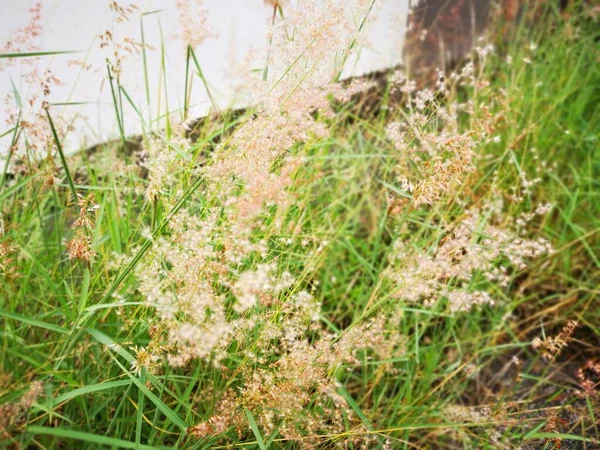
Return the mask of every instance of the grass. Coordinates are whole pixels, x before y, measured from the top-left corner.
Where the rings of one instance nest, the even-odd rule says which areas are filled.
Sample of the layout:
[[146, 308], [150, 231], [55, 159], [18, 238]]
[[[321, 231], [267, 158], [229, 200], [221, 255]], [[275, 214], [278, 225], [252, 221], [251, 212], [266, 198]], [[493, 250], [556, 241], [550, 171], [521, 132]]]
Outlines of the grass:
[[[475, 100], [474, 116], [501, 113], [504, 119], [497, 129], [498, 141], [479, 145], [477, 171], [464, 186], [431, 207], [405, 208], [393, 216], [386, 208], [386, 197], [392, 190], [401, 191], [393, 172], [397, 158], [384, 133], [391, 116], [356, 117], [351, 110], [340, 110], [330, 136], [296, 144], [295, 153], [305, 155], [305, 163], [296, 175], [293, 189], [298, 199], [285, 218], [286, 223], [300, 224], [304, 235], [329, 241], [324, 252], [309, 252], [296, 242], [286, 245], [287, 233], [274, 225], [274, 218], [267, 214], [262, 232], [282, 269], [301, 274], [299, 283], [310, 287], [323, 306], [319, 321], [333, 333], [385, 312], [394, 300], [382, 274], [395, 239], [403, 235], [411, 247], [425, 251], [435, 248], [444, 235], [444, 229], [464, 214], [459, 198], [477, 204], [501, 191], [507, 197], [524, 176], [541, 179], [523, 201], [505, 205], [506, 217], [516, 217], [538, 204], [549, 202], [555, 207], [530, 230], [530, 236], [548, 238], [556, 252], [532, 261], [526, 269], [513, 273], [507, 289], [489, 285], [497, 304], [454, 315], [442, 303], [433, 307], [401, 302], [402, 319], [398, 331], [407, 338], [406, 351], [385, 361], [364, 357], [358, 369], [337, 373], [340, 391], [363, 428], [350, 423], [342, 435], [321, 436], [321, 448], [329, 448], [358, 432], [373, 435], [372, 448], [382, 448], [387, 437], [393, 448], [500, 448], [561, 448], [597, 448], [599, 390], [581, 397], [576, 370], [599, 357], [600, 291], [600, 73], [599, 30], [592, 21], [573, 14], [565, 18], [551, 12], [538, 29], [524, 27], [487, 62], [484, 75], [492, 85], [483, 90], [465, 89], [455, 95]], [[32, 380], [43, 380], [44, 391], [1, 440], [0, 446], [19, 448], [296, 448], [298, 444], [261, 430], [252, 411], [246, 408], [247, 428], [240, 436], [233, 429], [220, 436], [195, 439], [185, 430], [210, 417], [227, 387], [240, 385], [240, 377], [229, 376], [204, 361], [195, 360], [179, 370], [165, 363], [157, 373], [133, 371], [134, 347], [149, 345], [153, 312], [138, 294], [133, 274], [153, 242], [144, 237], [149, 229], [154, 237], [168, 235], [168, 222], [181, 207], [199, 211], [208, 200], [199, 194], [205, 180], [190, 170], [179, 173], [158, 202], [147, 202], [141, 194], [148, 182], [133, 171], [123, 175], [107, 169], [101, 155], [64, 158], [56, 132], [64, 182], [49, 185], [41, 170], [0, 185], [0, 211], [4, 214], [5, 230], [0, 242], [10, 244], [12, 261], [0, 282], [0, 400], [6, 404], [16, 403]], [[75, 194], [92, 196], [98, 206], [89, 236], [96, 255], [91, 263], [69, 259], [64, 243], [73, 237], [72, 224], [80, 211], [73, 201]], [[530, 344], [535, 336], [556, 335], [569, 319], [579, 322], [574, 338], [553, 363], [543, 360]], [[214, 138], [229, 139], [228, 126], [203, 128], [193, 151], [184, 153], [195, 162], [210, 150]], [[447, 415], [448, 405], [466, 405], [479, 412], [484, 405], [491, 411], [482, 421], [474, 416], [460, 421]], [[225, 363], [230, 374], [250, 364], [233, 346]], [[467, 128], [476, 122], [466, 117], [461, 125]], [[116, 293], [125, 295], [125, 304], [116, 302]], [[513, 56], [509, 65], [503, 54]]]

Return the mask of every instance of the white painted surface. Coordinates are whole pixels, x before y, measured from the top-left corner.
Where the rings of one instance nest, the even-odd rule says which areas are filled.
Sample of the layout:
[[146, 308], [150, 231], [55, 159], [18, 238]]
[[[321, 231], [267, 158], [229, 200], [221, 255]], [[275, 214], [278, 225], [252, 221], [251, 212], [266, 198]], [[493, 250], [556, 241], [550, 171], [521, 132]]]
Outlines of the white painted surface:
[[[165, 110], [164, 80], [160, 79], [161, 27], [165, 44], [167, 89], [170, 110], [180, 110], [183, 105], [185, 82], [184, 72], [186, 59], [185, 44], [177, 37], [178, 24], [175, 0], [148, 0], [134, 2], [138, 8], [127, 22], [117, 23], [107, 0], [43, 0], [41, 15], [42, 34], [31, 41], [43, 51], [82, 50], [79, 54], [39, 57], [33, 63], [41, 74], [48, 67], [64, 84], [52, 88], [47, 100], [53, 103], [82, 102], [87, 104], [51, 107], [53, 117], [79, 116], [73, 123], [74, 128], [65, 139], [65, 146], [71, 151], [119, 136], [109, 85], [106, 81], [106, 57], [111, 56], [107, 49], [101, 50], [98, 35], [109, 29], [119, 38], [130, 37], [140, 42], [140, 18], [142, 14], [157, 10], [161, 12], [143, 16], [146, 43], [155, 49], [147, 51], [151, 105], [146, 104], [142, 58], [141, 54], [129, 54], [123, 64], [121, 83], [144, 115], [155, 121]], [[266, 35], [273, 10], [261, 0], [206, 0], [205, 5], [209, 12], [210, 22], [218, 37], [207, 40], [195, 49], [202, 68], [220, 105], [227, 106], [236, 101], [235, 85], [244, 75], [243, 71], [234, 71], [233, 67], [261, 68], [268, 42]], [[352, 61], [345, 67], [345, 75], [358, 74], [397, 64], [400, 60], [408, 0], [375, 0], [380, 2], [375, 22], [368, 31], [368, 46], [361, 49], [358, 61]], [[39, 92], [39, 83], [27, 82], [22, 76], [32, 70], [31, 62], [20, 59], [0, 70], [0, 135], [10, 128], [7, 118], [10, 108], [14, 108], [14, 100], [3, 101], [12, 90], [11, 77], [24, 100]], [[26, 25], [30, 16], [28, 9], [36, 3], [31, 0], [0, 0], [0, 49], [15, 30]], [[201, 116], [209, 108], [209, 98], [199, 80], [195, 80], [192, 91], [190, 117]], [[126, 134], [140, 133], [141, 120], [131, 106], [124, 104]], [[0, 137], [0, 161], [6, 153], [11, 136]], [[92, 68], [86, 71], [68, 63], [74, 59], [82, 60]], [[152, 126], [159, 128], [163, 125], [155, 122]]]

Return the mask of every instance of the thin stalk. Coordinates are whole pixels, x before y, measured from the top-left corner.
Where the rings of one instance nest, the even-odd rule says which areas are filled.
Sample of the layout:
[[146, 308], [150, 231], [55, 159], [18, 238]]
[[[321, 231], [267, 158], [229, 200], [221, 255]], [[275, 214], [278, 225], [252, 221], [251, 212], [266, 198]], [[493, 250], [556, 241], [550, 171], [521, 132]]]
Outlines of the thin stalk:
[[147, 65], [147, 59], [145, 38], [143, 22], [143, 14], [140, 18], [141, 37], [142, 45], [142, 57], [143, 65], [144, 81], [145, 93], [148, 111], [148, 120], [150, 120], [151, 116], [150, 102], [149, 79]]
[[119, 102], [117, 101], [117, 97], [114, 86], [113, 81], [113, 77], [110, 68], [110, 64], [107, 59], [107, 68], [108, 78], [111, 90], [115, 112], [119, 128], [122, 144], [124, 148], [126, 144], [124, 128], [120, 115], [119, 108]]
[[123, 86], [119, 85], [119, 89], [122, 95], [124, 95], [126, 99], [134, 110], [138, 116], [142, 125], [142, 133], [145, 137], [146, 131], [146, 129], [147, 125], [141, 111], [140, 110], [135, 104]]
[[189, 80], [189, 69], [191, 52], [190, 51], [191, 48], [188, 44], [186, 57], [185, 80], [184, 103], [184, 115], [183, 120], [186, 121], [188, 117], [189, 103], [189, 97], [191, 94], [191, 88]]
[[21, 58], [28, 58], [44, 56], [48, 56], [66, 54], [79, 53], [83, 52], [80, 50], [73, 50], [69, 51], [48, 51], [34, 52], [12, 53], [0, 53], [0, 59]]
[[167, 139], [171, 139], [171, 127], [169, 110], [167, 82], [167, 76], [165, 60], [165, 51], [163, 34], [162, 27], [160, 20], [158, 20], [161, 39], [161, 70], [164, 75], [163, 80], [165, 96], [166, 117], [166, 121], [165, 130]]
[[64, 169], [74, 202], [77, 202], [77, 192], [67, 164], [66, 160], [61, 143], [56, 131], [55, 127], [48, 109], [46, 109], [47, 116], [51, 129], [59, 154], [63, 168]]
[[203, 73], [197, 58], [193, 49], [190, 46], [189, 48], [197, 70], [198, 75], [202, 81], [205, 88], [209, 97], [211, 104], [214, 110], [218, 112], [219, 109], [212, 95], [205, 77]]

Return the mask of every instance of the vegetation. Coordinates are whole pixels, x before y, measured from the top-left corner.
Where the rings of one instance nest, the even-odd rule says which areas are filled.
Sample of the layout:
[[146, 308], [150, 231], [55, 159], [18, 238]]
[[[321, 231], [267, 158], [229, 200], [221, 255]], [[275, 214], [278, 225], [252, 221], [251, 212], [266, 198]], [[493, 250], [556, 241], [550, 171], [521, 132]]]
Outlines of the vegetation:
[[[336, 2], [326, 2], [329, 23], [315, 23], [310, 16], [323, 17], [319, 9], [286, 14], [275, 20], [268, 70], [261, 74], [262, 102], [242, 114], [221, 114], [200, 122], [191, 134], [184, 126], [185, 111], [162, 117], [163, 131], [146, 128], [140, 151], [124, 152], [124, 140], [90, 152], [65, 157], [60, 143], [68, 129], [40, 97], [39, 122], [21, 120], [22, 103], [17, 91], [12, 153], [0, 186], [0, 445], [10, 448], [399, 448], [599, 448], [600, 386], [600, 236], [600, 29], [595, 9], [575, 2], [562, 12], [551, 1], [532, 28], [525, 21], [504, 34], [503, 39], [476, 49], [470, 62], [426, 89], [392, 71], [383, 92], [367, 78], [335, 84], [341, 66], [355, 49], [358, 35]], [[127, 92], [119, 86], [118, 61], [110, 61], [117, 117]], [[355, 0], [355, 7], [367, 17], [372, 3]], [[117, 14], [137, 14], [132, 10], [114, 9]]]

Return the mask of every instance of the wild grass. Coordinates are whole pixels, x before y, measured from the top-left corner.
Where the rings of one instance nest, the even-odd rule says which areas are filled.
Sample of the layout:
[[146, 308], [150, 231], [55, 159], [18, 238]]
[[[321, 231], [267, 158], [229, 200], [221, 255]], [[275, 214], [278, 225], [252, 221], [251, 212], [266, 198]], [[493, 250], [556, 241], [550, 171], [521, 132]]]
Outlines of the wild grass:
[[[264, 161], [235, 151], [245, 145], [259, 153], [277, 116], [252, 108], [241, 117], [206, 121], [193, 145], [174, 133], [148, 132], [143, 138], [148, 158], [143, 168], [116, 143], [94, 155], [63, 156], [58, 133], [52, 127], [58, 159], [28, 163], [36, 168], [15, 175], [0, 186], [0, 400], [0, 445], [10, 448], [561, 448], [598, 448], [600, 282], [600, 73], [597, 23], [574, 8], [567, 15], [550, 8], [537, 27], [523, 26], [478, 63], [474, 73], [418, 108], [418, 100], [382, 109], [376, 114], [360, 115], [350, 101], [329, 114], [323, 104], [308, 119], [289, 106], [286, 117], [305, 135], [276, 137], [284, 148]], [[176, 340], [178, 326], [209, 323], [200, 338]], [[459, 245], [460, 227], [474, 217], [475, 232]], [[403, 124], [406, 134], [398, 143], [390, 133], [390, 122]], [[439, 175], [464, 152], [450, 182]], [[437, 191], [417, 202], [419, 182]], [[238, 259], [223, 257], [242, 245], [253, 246]], [[556, 349], [549, 354], [531, 343], [537, 338]], [[262, 197], [275, 187], [282, 186], [265, 206]], [[222, 176], [221, 166], [236, 173], [232, 179]], [[446, 114], [458, 103], [455, 122]], [[161, 313], [161, 309], [176, 305], [177, 313]], [[548, 242], [535, 251], [527, 243]], [[251, 191], [252, 177], [264, 176]], [[274, 265], [260, 276], [261, 264]], [[571, 320], [578, 326], [561, 333]], [[286, 102], [295, 98], [286, 86]], [[292, 281], [277, 289], [289, 273]], [[249, 174], [238, 163], [257, 169]]]

